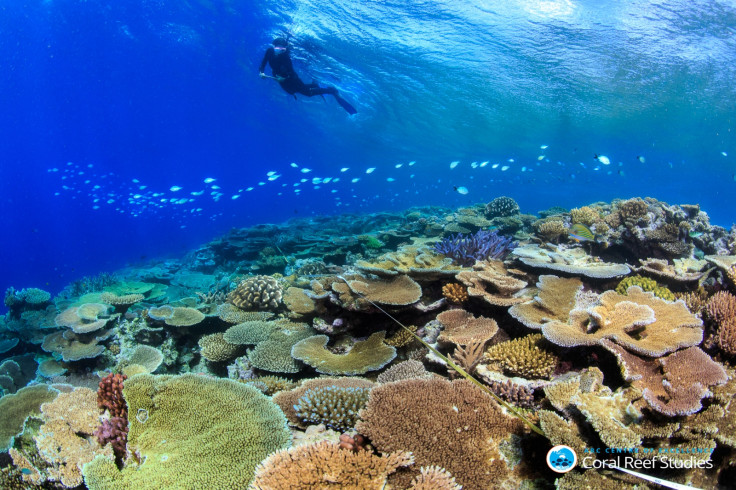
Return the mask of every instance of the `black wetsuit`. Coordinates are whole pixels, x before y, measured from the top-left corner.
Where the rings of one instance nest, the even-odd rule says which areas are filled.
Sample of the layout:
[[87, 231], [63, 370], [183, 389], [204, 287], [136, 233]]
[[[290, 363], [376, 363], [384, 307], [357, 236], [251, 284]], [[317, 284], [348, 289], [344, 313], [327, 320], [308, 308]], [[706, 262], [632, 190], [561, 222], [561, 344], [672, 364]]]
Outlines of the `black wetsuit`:
[[284, 90], [290, 94], [294, 94], [298, 93], [309, 97], [317, 95], [328, 94], [337, 95], [337, 90], [333, 87], [321, 87], [316, 83], [306, 84], [299, 78], [294, 69], [288, 51], [277, 56], [273, 47], [269, 47], [264, 56], [259, 68], [259, 72], [263, 72], [267, 63], [270, 65], [272, 72], [275, 77], [280, 77], [279, 83]]

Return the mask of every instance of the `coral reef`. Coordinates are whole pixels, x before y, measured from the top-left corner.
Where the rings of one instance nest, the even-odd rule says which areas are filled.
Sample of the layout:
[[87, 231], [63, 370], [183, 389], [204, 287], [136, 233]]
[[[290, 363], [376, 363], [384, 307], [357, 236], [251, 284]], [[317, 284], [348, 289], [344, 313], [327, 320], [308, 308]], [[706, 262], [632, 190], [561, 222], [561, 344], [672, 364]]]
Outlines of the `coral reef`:
[[240, 346], [235, 344], [230, 343], [224, 339], [224, 335], [222, 332], [203, 336], [199, 339], [198, 343], [202, 357], [212, 362], [224, 362], [232, 360], [237, 357], [241, 350]]
[[467, 294], [471, 297], [477, 297], [494, 306], [508, 306], [526, 301], [528, 299], [517, 294], [527, 286], [527, 282], [511, 276], [502, 261], [493, 260], [493, 261], [476, 262], [473, 266], [472, 271], [462, 271], [456, 275], [456, 279], [467, 287]]
[[6, 395], [0, 398], [0, 451], [6, 451], [11, 447], [14, 437], [21, 433], [23, 428], [23, 424], [27, 417], [33, 414], [40, 414], [40, 408], [42, 404], [51, 401], [58, 395], [58, 391], [44, 384], [40, 384], [22, 388], [15, 393]]
[[675, 295], [667, 288], [659, 285], [655, 280], [637, 275], [627, 277], [620, 281], [615, 290], [618, 294], [626, 295], [626, 292], [630, 286], [637, 286], [644, 291], [653, 293], [657, 297], [669, 301], [675, 301]]
[[444, 285], [442, 289], [443, 296], [451, 303], [461, 304], [467, 300], [469, 296], [465, 287], [457, 283], [449, 283]]
[[517, 259], [522, 263], [533, 268], [546, 269], [573, 275], [578, 275], [594, 279], [608, 279], [623, 276], [630, 272], [630, 268], [625, 264], [603, 262], [599, 259], [588, 254], [580, 247], [568, 248], [562, 245], [554, 246], [548, 245], [544, 247], [534, 244], [530, 244], [515, 248], [511, 253], [512, 257]]
[[499, 331], [498, 326], [495, 320], [481, 316], [477, 318], [467, 311], [460, 309], [451, 309], [437, 315], [436, 320], [444, 327], [438, 339], [441, 342], [446, 342], [458, 345], [466, 345], [472, 342], [477, 341], [484, 343], [492, 338]]

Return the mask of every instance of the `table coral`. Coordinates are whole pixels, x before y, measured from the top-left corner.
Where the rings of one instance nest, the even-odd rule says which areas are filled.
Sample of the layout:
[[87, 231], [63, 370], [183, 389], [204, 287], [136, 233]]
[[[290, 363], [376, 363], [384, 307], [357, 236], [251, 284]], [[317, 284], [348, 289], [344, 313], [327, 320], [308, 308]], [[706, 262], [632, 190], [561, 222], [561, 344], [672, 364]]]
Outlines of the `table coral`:
[[268, 339], [258, 343], [254, 349], [248, 353], [248, 360], [253, 367], [270, 372], [287, 373], [297, 373], [304, 367], [292, 355], [292, 348], [299, 342], [312, 336], [315, 332], [307, 324], [286, 322], [270, 333]]
[[485, 342], [489, 340], [497, 333], [499, 329], [496, 321], [491, 318], [481, 316], [477, 317], [466, 311], [461, 309], [452, 309], [441, 313], [435, 318], [444, 328], [438, 339], [442, 342], [447, 342], [459, 345], [466, 345], [474, 341], [480, 341]]
[[200, 338], [198, 342], [201, 356], [211, 362], [224, 362], [232, 360], [241, 353], [241, 347], [236, 344], [232, 344], [225, 340], [222, 332], [206, 335]]
[[266, 321], [270, 319], [274, 316], [274, 313], [265, 311], [244, 311], [228, 303], [224, 303], [217, 307], [217, 316], [226, 323], [237, 324], [249, 321]]
[[360, 414], [361, 419], [355, 430], [369, 438], [376, 449], [384, 453], [400, 450], [412, 451], [418, 465], [439, 465], [452, 473], [463, 488], [469, 490], [497, 488], [504, 484], [512, 485], [522, 468], [517, 466], [513, 472], [500, 451], [503, 441], [523, 431], [523, 424], [518, 420], [505, 414], [491, 397], [466, 380], [449, 381], [438, 378], [425, 379], [412, 379], [379, 385], [372, 390], [366, 407]]
[[320, 373], [334, 375], [356, 375], [380, 369], [392, 361], [396, 356], [396, 348], [384, 344], [385, 331], [373, 333], [368, 339], [356, 342], [347, 354], [342, 355], [334, 354], [325, 348], [330, 338], [324, 335], [318, 335], [307, 338], [294, 345], [291, 352], [292, 356], [313, 367]]
[[347, 278], [347, 284], [351, 291], [358, 294], [362, 297], [375, 303], [380, 304], [394, 306], [403, 306], [412, 304], [416, 302], [421, 298], [422, 290], [418, 283], [417, 283], [407, 275], [399, 275], [394, 277], [383, 279], [372, 279], [364, 277]]
[[517, 293], [527, 286], [526, 282], [510, 275], [502, 261], [493, 260], [474, 263], [472, 271], [462, 271], [456, 275], [456, 279], [467, 287], [467, 292], [470, 297], [477, 297], [494, 306], [508, 306], [526, 301], [528, 298], [518, 296]]
[[201, 312], [191, 307], [174, 307], [172, 316], [164, 319], [164, 323], [170, 326], [179, 327], [186, 327], [196, 325], [200, 323], [205, 319], [205, 315]]
[[22, 388], [15, 393], [6, 395], [0, 398], [0, 451], [6, 451], [12, 444], [14, 437], [18, 435], [23, 429], [23, 424], [27, 417], [32, 414], [39, 414], [41, 405], [52, 400], [58, 395], [58, 391], [44, 384], [39, 384]]
[[645, 292], [637, 286], [631, 286], [625, 296], [613, 291], [607, 291], [600, 296], [598, 304], [587, 310], [576, 309], [571, 312], [570, 319], [567, 323], [557, 320], [544, 324], [542, 331], [546, 339], [558, 345], [565, 347], [596, 344], [608, 337], [629, 350], [648, 356], [657, 357], [684, 347], [698, 345], [703, 338], [702, 321], [690, 312], [683, 302], [670, 303], [654, 296], [652, 292]]
[[398, 468], [411, 465], [413, 461], [411, 453], [404, 451], [397, 451], [378, 456], [366, 451], [357, 452], [341, 449], [335, 442], [324, 441], [309, 445], [302, 445], [286, 450], [279, 451], [271, 455], [257, 467], [254, 481], [250, 487], [253, 490], [294, 489], [334, 489], [357, 490], [385, 488], [386, 478]]
[[528, 328], [541, 329], [544, 323], [554, 320], [566, 322], [569, 317], [570, 311], [575, 307], [578, 294], [583, 288], [582, 282], [577, 278], [562, 278], [552, 275], [541, 275], [536, 285], [539, 291], [533, 300], [511, 306], [508, 313]]
[[595, 279], [608, 279], [622, 276], [628, 274], [631, 270], [626, 264], [612, 263], [606, 263], [597, 258], [587, 254], [581, 247], [552, 246], [548, 244], [544, 247], [534, 244], [530, 244], [515, 248], [510, 255], [529, 267], [553, 270], [569, 274], [582, 276]]
[[256, 467], [268, 454], [288, 447], [291, 439], [283, 413], [271, 400], [256, 389], [231, 380], [188, 374], [177, 376], [159, 376], [140, 374], [127, 381], [123, 392], [131, 413], [145, 413], [146, 417], [135, 417], [130, 420], [129, 449], [141, 463], [130, 462], [120, 471], [110, 458], [98, 457], [83, 467], [85, 482], [91, 490], [119, 488], [245, 488], [252, 478]]
[[428, 371], [426, 369], [422, 363], [416, 360], [407, 360], [394, 364], [378, 375], [377, 380], [378, 383], [385, 383], [407, 379], [430, 377], [434, 375]]
[[451, 259], [435, 252], [432, 248], [426, 245], [406, 245], [401, 247], [395, 252], [388, 252], [371, 261], [359, 260], [355, 262], [356, 269], [362, 272], [379, 276], [394, 276], [400, 274], [407, 274], [414, 277], [428, 280], [445, 276], [451, 276], [463, 268], [453, 263]]

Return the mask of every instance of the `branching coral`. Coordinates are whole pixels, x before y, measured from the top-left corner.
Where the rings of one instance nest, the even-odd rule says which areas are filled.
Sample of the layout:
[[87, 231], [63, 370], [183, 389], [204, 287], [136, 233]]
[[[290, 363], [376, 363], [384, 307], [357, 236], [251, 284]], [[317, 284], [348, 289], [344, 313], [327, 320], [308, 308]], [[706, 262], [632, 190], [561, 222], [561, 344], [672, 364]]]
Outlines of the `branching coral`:
[[495, 488], [512, 480], [512, 471], [499, 449], [503, 441], [522, 431], [522, 422], [504, 414], [491, 397], [466, 380], [450, 382], [442, 378], [405, 380], [381, 385], [373, 389], [366, 407], [360, 414], [361, 420], [355, 428], [359, 433], [367, 436], [378, 450], [385, 453], [402, 449], [412, 451], [419, 465], [438, 465], [450, 471], [464, 488], [469, 490]]
[[297, 416], [304, 422], [315, 424], [323, 424], [328, 427], [344, 432], [353, 428], [357, 419], [358, 412], [364, 407], [368, 399], [370, 388], [325, 386], [308, 390], [297, 402], [294, 407]]
[[659, 285], [655, 280], [637, 275], [627, 277], [620, 281], [615, 290], [620, 294], [625, 295], [627, 290], [631, 286], [639, 286], [644, 291], [653, 292], [655, 296], [668, 301], [675, 301], [675, 295], [667, 288]]
[[468, 267], [473, 265], [476, 261], [491, 260], [502, 260], [515, 248], [516, 244], [512, 238], [500, 236], [496, 231], [488, 231], [480, 230], [472, 235], [463, 235], [459, 234], [445, 238], [436, 244], [434, 248], [435, 252], [449, 257], [456, 263], [462, 266]]
[[442, 289], [443, 296], [449, 301], [453, 303], [461, 304], [467, 300], [468, 296], [467, 289], [463, 286], [457, 283], [449, 283], [444, 285]]
[[396, 451], [379, 457], [367, 451], [354, 452], [342, 449], [335, 442], [324, 441], [309, 445], [304, 445], [277, 452], [271, 455], [256, 468], [255, 478], [251, 486], [252, 490], [295, 489], [336, 489], [357, 490], [385, 488], [387, 476], [400, 467], [411, 465], [413, 461], [411, 453], [404, 451]]
[[559, 361], [556, 355], [543, 347], [544, 340], [541, 334], [533, 334], [522, 338], [500, 343], [491, 347], [486, 351], [485, 358], [495, 364], [507, 374], [527, 378], [548, 378], [553, 372]]

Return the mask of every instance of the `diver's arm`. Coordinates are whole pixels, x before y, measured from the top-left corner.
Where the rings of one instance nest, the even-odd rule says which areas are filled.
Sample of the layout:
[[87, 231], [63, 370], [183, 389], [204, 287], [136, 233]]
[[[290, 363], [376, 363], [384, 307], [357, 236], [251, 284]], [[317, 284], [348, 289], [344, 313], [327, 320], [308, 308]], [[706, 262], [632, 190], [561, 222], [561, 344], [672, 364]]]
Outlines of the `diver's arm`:
[[264, 72], [266, 65], [270, 59], [273, 54], [273, 48], [269, 47], [266, 51], [263, 58], [259, 68], [259, 75], [264, 75]]

